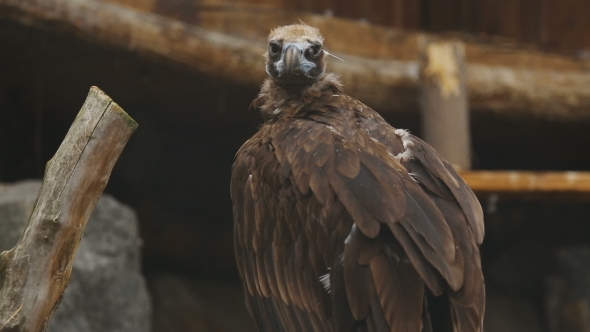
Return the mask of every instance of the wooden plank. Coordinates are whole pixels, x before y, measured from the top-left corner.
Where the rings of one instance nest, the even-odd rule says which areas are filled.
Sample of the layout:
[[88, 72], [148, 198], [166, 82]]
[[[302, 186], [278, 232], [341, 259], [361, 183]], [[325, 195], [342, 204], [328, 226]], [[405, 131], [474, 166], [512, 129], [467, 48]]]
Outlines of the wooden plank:
[[475, 193], [482, 194], [501, 193], [522, 195], [531, 194], [569, 194], [590, 197], [590, 172], [577, 171], [557, 172], [506, 171], [461, 171], [461, 175], [472, 189]]

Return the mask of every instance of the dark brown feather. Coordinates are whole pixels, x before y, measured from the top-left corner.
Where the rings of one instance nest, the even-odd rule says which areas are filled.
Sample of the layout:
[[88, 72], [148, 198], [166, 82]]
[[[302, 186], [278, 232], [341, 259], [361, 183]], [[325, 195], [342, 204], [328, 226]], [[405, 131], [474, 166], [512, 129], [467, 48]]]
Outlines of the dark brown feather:
[[350, 189], [340, 176], [336, 174], [331, 174], [330, 181], [331, 186], [337, 194], [340, 201], [341, 201], [352, 218], [361, 231], [369, 237], [373, 238], [378, 235], [381, 227], [380, 223], [366, 210], [359, 200]]
[[475, 195], [463, 180], [446, 160], [439, 155], [433, 148], [415, 136], [412, 136], [417, 146], [413, 149], [415, 157], [424, 165], [428, 165], [431, 173], [439, 179], [443, 181], [453, 194], [461, 207], [463, 212], [466, 216], [473, 231], [476, 243], [479, 244], [483, 243], [484, 233], [483, 212], [480, 204]]
[[407, 207], [407, 212], [404, 218], [407, 222], [403, 226], [410, 226], [411, 230], [408, 231], [414, 232], [422, 236], [427, 244], [432, 248], [435, 253], [447, 262], [453, 262], [455, 259], [455, 246], [454, 239], [445, 217], [427, 194], [415, 183], [409, 180], [404, 180], [404, 191], [406, 195]]
[[245, 296], [250, 314], [254, 319], [257, 326], [260, 331], [274, 331], [281, 332], [286, 330], [275, 307], [274, 302], [271, 298], [257, 297], [250, 295], [246, 292]]
[[377, 295], [373, 300], [371, 307], [370, 319], [367, 319], [367, 326], [369, 331], [379, 332], [384, 331], [390, 331], [391, 328], [386, 318], [382, 307], [380, 303], [380, 299]]
[[351, 231], [345, 242], [344, 256], [343, 257], [345, 292], [346, 290], [347, 299], [350, 306], [353, 317], [357, 320], [365, 319], [369, 313], [370, 308], [370, 304], [375, 296], [373, 282], [369, 265], [358, 263], [360, 252], [363, 248], [363, 242], [367, 242], [372, 241], [365, 237], [362, 233], [358, 231], [354, 224]]
[[330, 289], [332, 308], [332, 321], [335, 331], [352, 331], [352, 329], [355, 324], [355, 320], [352, 313], [351, 308], [348, 302], [344, 278], [343, 255], [340, 255], [332, 267], [330, 273]]
[[371, 272], [383, 313], [392, 331], [406, 332], [421, 331], [423, 326], [422, 317], [422, 313], [424, 297], [424, 284], [417, 274], [410, 265], [401, 261], [392, 261], [396, 258], [389, 258], [383, 252], [370, 263]]
[[402, 225], [398, 224], [389, 227], [391, 228], [393, 234], [408, 256], [409, 259], [431, 292], [437, 296], [441, 295], [445, 289], [445, 282], [441, 277], [439, 272], [433, 267], [432, 263], [428, 262], [424, 255]]

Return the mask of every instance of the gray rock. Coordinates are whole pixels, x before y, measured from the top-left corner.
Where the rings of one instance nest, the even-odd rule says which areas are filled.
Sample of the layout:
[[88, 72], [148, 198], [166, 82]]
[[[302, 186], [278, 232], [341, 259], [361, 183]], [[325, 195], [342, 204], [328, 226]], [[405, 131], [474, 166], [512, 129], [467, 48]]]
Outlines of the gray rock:
[[[144, 278], [140, 271], [140, 254], [141, 240], [139, 234], [137, 217], [132, 209], [118, 202], [109, 195], [103, 195], [96, 207], [88, 223], [75, 260], [71, 280], [59, 307], [53, 317], [48, 330], [52, 332], [97, 332], [110, 331], [114, 332], [151, 331], [151, 304]], [[23, 231], [34, 206], [36, 197], [41, 183], [37, 181], [26, 181], [9, 185], [0, 185], [0, 251], [10, 249], [15, 245]]]

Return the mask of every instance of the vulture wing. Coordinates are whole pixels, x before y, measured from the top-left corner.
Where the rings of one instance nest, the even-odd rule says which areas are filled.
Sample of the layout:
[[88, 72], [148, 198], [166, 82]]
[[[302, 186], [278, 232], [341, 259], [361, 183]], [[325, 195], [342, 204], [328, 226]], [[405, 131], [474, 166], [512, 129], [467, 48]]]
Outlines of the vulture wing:
[[328, 105], [302, 113], [300, 117], [285, 117], [269, 122], [239, 150], [233, 167], [231, 189], [234, 213], [234, 240], [238, 268], [244, 283], [247, 305], [260, 331], [397, 331], [401, 332], [428, 331], [481, 331], [485, 298], [478, 246], [483, 238], [483, 221], [481, 208], [473, 193], [450, 165], [427, 144], [403, 131], [392, 128], [374, 110], [347, 96], [341, 95]]

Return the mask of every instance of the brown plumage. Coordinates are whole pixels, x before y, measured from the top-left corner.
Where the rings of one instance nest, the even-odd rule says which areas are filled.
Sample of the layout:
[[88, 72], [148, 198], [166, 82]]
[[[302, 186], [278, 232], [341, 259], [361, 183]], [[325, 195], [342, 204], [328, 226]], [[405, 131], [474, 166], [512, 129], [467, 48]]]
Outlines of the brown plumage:
[[235, 252], [239, 271], [244, 284], [247, 306], [260, 331], [379, 331], [413, 332], [422, 331], [482, 331], [485, 295], [478, 245], [482, 243], [484, 235], [482, 209], [474, 194], [453, 168], [429, 145], [405, 131], [393, 128], [375, 111], [344, 93], [336, 75], [324, 73], [326, 53], [318, 30], [302, 24], [280, 27], [271, 32], [266, 69], [269, 75], [253, 105], [261, 110], [265, 123], [238, 151], [232, 171], [231, 192], [233, 202]]

